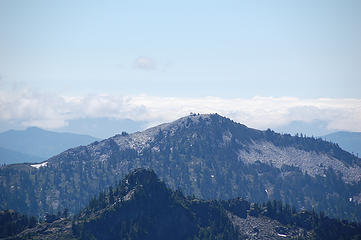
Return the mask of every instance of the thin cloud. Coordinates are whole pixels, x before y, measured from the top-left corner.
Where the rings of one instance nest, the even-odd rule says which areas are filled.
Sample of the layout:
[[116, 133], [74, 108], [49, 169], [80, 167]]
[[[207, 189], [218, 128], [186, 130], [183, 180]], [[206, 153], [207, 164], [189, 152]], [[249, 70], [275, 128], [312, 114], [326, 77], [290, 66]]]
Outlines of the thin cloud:
[[139, 58], [135, 59], [134, 64], [133, 63], [134, 68], [141, 70], [149, 71], [157, 69], [156, 68], [156, 63], [154, 59], [147, 57], [141, 56], [143, 57], [137, 57]]
[[161, 97], [144, 95], [130, 96], [102, 95], [78, 96], [58, 96], [35, 93], [30, 91], [12, 92], [0, 92], [0, 120], [21, 122], [25, 126], [35, 126], [53, 129], [66, 126], [69, 120], [83, 118], [97, 118], [130, 119], [136, 121], [148, 122], [150, 127], [165, 122], [169, 122], [193, 112], [200, 113], [218, 113], [250, 127], [261, 129], [272, 128], [283, 126], [293, 121], [299, 121], [310, 122], [314, 120], [324, 121], [328, 123], [327, 128], [333, 130], [361, 131], [361, 99], [335, 99], [331, 98], [323, 99], [304, 99], [285, 97], [277, 98], [269, 97], [237, 98], [232, 99], [216, 97], [193, 98]]

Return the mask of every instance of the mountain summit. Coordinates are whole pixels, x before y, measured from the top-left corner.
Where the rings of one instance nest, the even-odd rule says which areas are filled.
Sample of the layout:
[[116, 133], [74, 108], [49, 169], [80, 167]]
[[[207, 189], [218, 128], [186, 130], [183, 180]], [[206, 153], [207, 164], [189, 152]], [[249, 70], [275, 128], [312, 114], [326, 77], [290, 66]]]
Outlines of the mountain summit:
[[95, 142], [89, 145], [70, 149], [40, 164], [31, 164], [9, 165], [1, 168], [0, 208], [11, 208], [30, 214], [42, 215], [49, 212], [56, 212], [68, 207], [73, 214], [86, 205], [91, 196], [114, 184], [132, 170], [140, 167], [151, 169], [169, 186], [174, 189], [181, 188], [186, 195], [193, 195], [206, 199], [229, 199], [240, 196], [251, 201], [260, 202], [275, 199], [294, 205], [300, 209], [313, 209], [325, 211], [328, 215], [356, 220], [361, 220], [361, 209], [359, 205], [361, 198], [361, 167], [359, 158], [343, 150], [335, 144], [318, 139], [301, 136], [281, 135], [270, 130], [264, 131], [249, 128], [217, 114], [193, 114], [169, 123], [163, 124], [143, 131], [130, 134], [123, 133], [99, 142]]

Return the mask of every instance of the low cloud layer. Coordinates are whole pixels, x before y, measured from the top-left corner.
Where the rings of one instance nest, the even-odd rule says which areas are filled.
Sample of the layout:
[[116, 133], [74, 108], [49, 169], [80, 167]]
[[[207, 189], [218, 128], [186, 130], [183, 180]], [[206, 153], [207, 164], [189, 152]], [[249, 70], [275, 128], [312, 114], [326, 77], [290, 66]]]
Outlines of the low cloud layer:
[[78, 96], [57, 96], [24, 91], [13, 93], [0, 91], [0, 122], [19, 122], [24, 126], [36, 126], [49, 129], [56, 129], [66, 126], [69, 120], [83, 118], [99, 118], [128, 119], [148, 122], [150, 126], [160, 123], [172, 121], [180, 117], [187, 115], [191, 112], [200, 113], [218, 113], [250, 127], [261, 129], [280, 127], [294, 121], [301, 121], [310, 122], [314, 120], [320, 120], [328, 123], [327, 128], [333, 130], [361, 131], [361, 99], [333, 99], [329, 98], [317, 99], [303, 99], [288, 97], [275, 98], [271, 97], [235, 98], [231, 99], [215, 97], [193, 98], [160, 97], [143, 95], [129, 96], [100, 95]]

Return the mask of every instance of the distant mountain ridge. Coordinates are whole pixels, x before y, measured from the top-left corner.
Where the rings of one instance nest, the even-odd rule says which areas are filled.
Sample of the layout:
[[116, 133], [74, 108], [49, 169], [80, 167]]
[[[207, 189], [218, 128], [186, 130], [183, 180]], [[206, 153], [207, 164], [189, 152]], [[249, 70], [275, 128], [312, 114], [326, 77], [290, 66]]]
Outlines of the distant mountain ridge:
[[361, 221], [361, 209], [359, 205], [361, 201], [361, 159], [343, 150], [336, 144], [324, 141], [320, 138], [298, 137], [287, 134], [281, 135], [270, 130], [264, 131], [253, 129], [216, 114], [194, 114], [174, 121], [132, 134], [124, 133], [102, 141], [71, 149], [51, 158], [39, 165], [22, 164], [10, 165], [0, 168], [0, 176], [3, 180], [0, 186], [0, 208], [12, 208], [22, 212], [41, 216], [48, 212], [56, 212], [67, 207], [72, 214], [84, 207], [92, 196], [117, 182], [133, 169], [141, 167], [153, 169], [167, 185], [174, 189], [180, 188], [188, 195], [193, 195], [205, 199], [229, 199], [240, 196], [254, 202], [262, 202], [275, 199], [295, 206], [299, 209], [307, 209], [319, 211], [325, 211], [327, 215]]
[[340, 131], [332, 133], [331, 133], [324, 136], [322, 138], [326, 139], [326, 140], [334, 142], [340, 145], [345, 150], [355, 154], [356, 155], [361, 156], [361, 132], [355, 132]]
[[0, 164], [12, 164], [16, 163], [33, 162], [39, 162], [44, 160], [43, 158], [36, 156], [34, 156], [18, 152], [4, 148], [0, 147]]
[[297, 134], [301, 134], [309, 136], [321, 137], [321, 138], [331, 142], [336, 143], [343, 149], [351, 153], [361, 156], [361, 132], [339, 131], [333, 131], [328, 128], [328, 121], [314, 120], [310, 122], [298, 121], [293, 121], [285, 126], [279, 127], [273, 130], [282, 133], [288, 133], [293, 135]]
[[[70, 148], [82, 145], [86, 145], [99, 139], [86, 135], [82, 135], [70, 133], [61, 133], [44, 130], [36, 127], [31, 127], [24, 130], [11, 130], [1, 133], [0, 134], [0, 147], [4, 149], [12, 151], [12, 152], [5, 155], [1, 155], [1, 163], [5, 163], [9, 164], [11, 163], [32, 162], [45, 160]], [[13, 152], [19, 153], [17, 155]]]

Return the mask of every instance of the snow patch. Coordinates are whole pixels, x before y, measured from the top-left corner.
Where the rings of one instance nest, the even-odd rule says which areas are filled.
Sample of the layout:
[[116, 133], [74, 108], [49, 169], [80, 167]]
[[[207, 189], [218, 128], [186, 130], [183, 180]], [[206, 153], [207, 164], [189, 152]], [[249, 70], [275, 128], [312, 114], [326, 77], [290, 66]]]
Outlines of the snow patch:
[[49, 162], [42, 162], [44, 163], [34, 164], [30, 165], [30, 166], [35, 168], [38, 169], [41, 167], [46, 167], [48, 163]]

